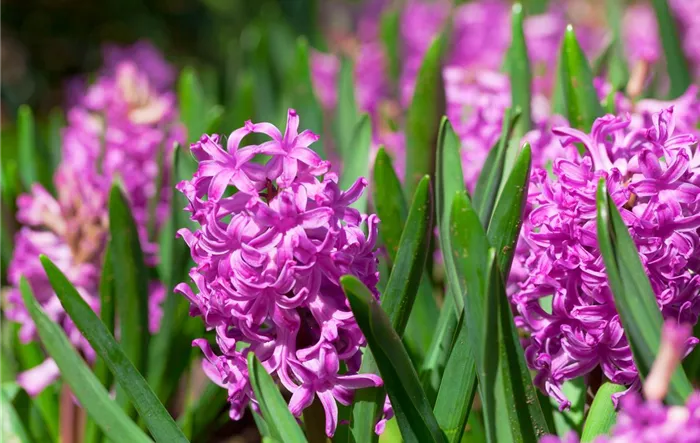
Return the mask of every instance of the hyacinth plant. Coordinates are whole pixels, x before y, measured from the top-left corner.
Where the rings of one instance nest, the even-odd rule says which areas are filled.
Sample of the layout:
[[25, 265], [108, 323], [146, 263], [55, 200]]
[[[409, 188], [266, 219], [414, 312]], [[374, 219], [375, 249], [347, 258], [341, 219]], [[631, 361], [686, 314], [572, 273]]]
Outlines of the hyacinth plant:
[[91, 81], [77, 80], [64, 119], [52, 118], [46, 141], [38, 136], [31, 110], [22, 107], [18, 116], [18, 160], [2, 168], [2, 205], [17, 221], [3, 219], [2, 436], [22, 441], [209, 442], [237, 436], [245, 441], [316, 442], [561, 442], [699, 441], [699, 402], [692, 385], [700, 380], [700, 351], [696, 351], [700, 310], [700, 155], [697, 150], [700, 104], [698, 96], [695, 1], [607, 2], [609, 24], [587, 19], [580, 3], [475, 1], [461, 4], [412, 0], [402, 5], [369, 1], [356, 17], [357, 33], [329, 37], [330, 54], [311, 49], [304, 39], [291, 43], [274, 69], [281, 73], [280, 97], [261, 94], [252, 79], [262, 54], [252, 54], [250, 71], [237, 80], [235, 105], [228, 109], [213, 104], [211, 90], [190, 67], [179, 74], [150, 43], [105, 47], [103, 65]]

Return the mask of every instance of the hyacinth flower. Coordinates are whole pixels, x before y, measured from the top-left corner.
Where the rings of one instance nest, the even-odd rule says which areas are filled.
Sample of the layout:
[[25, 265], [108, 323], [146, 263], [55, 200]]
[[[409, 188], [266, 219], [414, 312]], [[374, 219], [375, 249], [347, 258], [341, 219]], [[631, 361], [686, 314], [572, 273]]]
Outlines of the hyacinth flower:
[[[630, 395], [622, 399], [617, 421], [609, 436], [599, 436], [593, 442], [598, 443], [659, 442], [688, 443], [700, 441], [700, 395], [697, 391], [689, 396], [684, 406], [667, 406], [662, 403], [672, 375], [685, 353], [692, 329], [686, 324], [679, 324], [672, 320], [664, 324], [661, 346], [657, 357], [643, 387], [644, 399], [638, 394]], [[580, 443], [578, 435], [573, 432], [562, 438], [550, 436], [542, 437], [539, 443]]]
[[[120, 61], [113, 60], [106, 65], [105, 72], [86, 91], [79, 104], [68, 110], [68, 125], [62, 132], [61, 161], [53, 179], [59, 194], [55, 197], [38, 184], [34, 184], [29, 192], [18, 198], [18, 220], [23, 226], [16, 236], [16, 246], [8, 271], [8, 279], [13, 286], [8, 295], [7, 318], [21, 324], [20, 339], [26, 343], [37, 339], [36, 328], [23, 303], [18, 286], [21, 276], [27, 279], [35, 295], [52, 320], [61, 325], [75, 346], [90, 363], [94, 361], [95, 353], [67, 315], [52, 288], [38, 258], [41, 253], [48, 256], [69, 278], [96, 313], [100, 310], [98, 289], [105, 249], [109, 237], [108, 198], [114, 178], [122, 178], [147, 263], [153, 267], [159, 258], [155, 236], [169, 210], [168, 172], [159, 173], [159, 157], [168, 155], [175, 141], [181, 141], [184, 133], [176, 122], [176, 104], [172, 91], [160, 92], [128, 56], [128, 50], [119, 54]], [[47, 359], [44, 363], [19, 375], [18, 383], [32, 395], [36, 395], [59, 376], [58, 369], [52, 359]], [[149, 330], [158, 331], [165, 289], [159, 281], [152, 281], [149, 288]], [[141, 59], [143, 49], [136, 50], [136, 59]], [[168, 76], [172, 84], [173, 70], [168, 67]]]
[[[329, 164], [309, 147], [319, 138], [309, 130], [299, 131], [299, 116], [290, 108], [284, 133], [271, 124], [247, 122], [224, 140], [217, 135], [204, 135], [190, 149], [200, 165], [192, 178], [176, 185], [189, 201], [187, 210], [200, 227], [193, 232], [183, 228], [179, 233], [189, 247], [195, 264], [190, 273], [195, 289], [184, 283], [176, 287], [191, 303], [190, 315], [201, 316], [208, 330], [215, 330], [218, 352], [214, 351], [206, 340], [194, 340], [204, 353], [204, 370], [213, 381], [228, 391], [231, 419], [238, 420], [250, 403], [257, 408], [246, 365], [246, 355], [253, 351], [265, 367], [292, 395], [288, 408], [297, 417], [317, 398], [325, 410], [327, 436], [333, 436], [338, 422], [337, 402], [349, 406], [355, 389], [381, 385], [381, 378], [372, 374], [357, 374], [365, 341], [338, 282], [341, 275], [352, 274], [373, 289], [378, 281], [376, 243], [378, 221], [376, 215], [363, 214], [350, 206], [362, 193], [368, 182], [361, 177], [347, 190], [340, 189]], [[251, 134], [259, 134], [270, 138], [258, 145], [244, 145], [244, 138]]]
[[652, 126], [633, 128], [628, 117], [608, 115], [597, 119], [590, 134], [569, 128], [554, 128], [564, 145], [574, 149], [573, 143], [581, 143], [585, 149], [585, 155], [572, 155], [573, 159], [560, 158], [554, 161], [552, 178], [543, 170], [533, 172], [529, 200], [532, 210], [524, 222], [523, 235], [528, 251], [523, 263], [527, 277], [511, 298], [519, 314], [518, 324], [531, 333], [525, 350], [529, 365], [537, 371], [536, 384], [558, 401], [562, 409], [571, 404], [561, 390], [562, 382], [586, 375], [599, 368], [608, 379], [636, 391], [639, 385], [639, 376], [612, 297], [597, 239], [595, 224], [597, 180], [605, 178], [608, 189], [639, 249], [639, 257], [646, 270], [663, 316], [691, 324], [697, 323], [700, 312], [700, 282], [695, 270], [700, 219], [698, 203], [700, 188], [697, 183], [696, 136], [675, 131], [673, 107], [654, 114]]

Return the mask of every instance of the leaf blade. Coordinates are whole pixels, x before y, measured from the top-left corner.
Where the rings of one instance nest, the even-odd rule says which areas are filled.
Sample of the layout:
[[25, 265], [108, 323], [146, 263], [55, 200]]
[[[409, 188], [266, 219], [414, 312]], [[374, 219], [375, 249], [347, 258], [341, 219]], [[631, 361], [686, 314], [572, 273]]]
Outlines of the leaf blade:
[[104, 324], [61, 271], [51, 261], [48, 257], [41, 255], [40, 260], [54, 290], [67, 313], [96, 352], [105, 362], [121, 387], [125, 391], [157, 442], [187, 442], [187, 440], [175, 423], [170, 415], [125, 353]]

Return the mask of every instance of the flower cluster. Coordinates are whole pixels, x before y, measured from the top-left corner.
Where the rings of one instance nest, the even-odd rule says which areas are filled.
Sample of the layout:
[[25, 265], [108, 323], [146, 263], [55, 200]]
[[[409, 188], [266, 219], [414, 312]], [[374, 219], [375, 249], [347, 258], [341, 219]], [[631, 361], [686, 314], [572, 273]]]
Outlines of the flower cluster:
[[[333, 436], [338, 420], [337, 402], [350, 405], [353, 389], [381, 385], [381, 378], [372, 374], [358, 374], [365, 339], [356, 323], [338, 280], [344, 274], [355, 275], [376, 292], [378, 277], [375, 244], [379, 219], [374, 215], [364, 215], [350, 205], [360, 197], [368, 182], [362, 177], [347, 190], [339, 189], [337, 176], [330, 172], [330, 164], [308, 147], [319, 138], [308, 130], [299, 132], [299, 116], [290, 109], [284, 134], [271, 124], [246, 122], [243, 127], [232, 132], [225, 143], [216, 135], [205, 135], [190, 147], [200, 166], [191, 180], [182, 182], [176, 187], [187, 197], [192, 220], [201, 226], [194, 232], [184, 229], [178, 232], [189, 246], [196, 265], [189, 274], [197, 289], [183, 283], [176, 288], [191, 302], [191, 314], [202, 317], [208, 329], [215, 331], [220, 354], [215, 354], [205, 339], [195, 341], [205, 354], [204, 370], [213, 381], [227, 389], [232, 420], [240, 418], [250, 400], [255, 404], [246, 366], [246, 353], [254, 352], [268, 372], [274, 375], [292, 395], [289, 408], [296, 417], [318, 397], [326, 412], [326, 433]], [[258, 145], [240, 146], [248, 134], [267, 135], [271, 139]]]
[[[519, 314], [516, 322], [532, 334], [526, 346], [526, 357], [531, 367], [537, 371], [536, 383], [564, 407], [569, 404], [560, 388], [563, 382], [589, 373], [599, 366], [605, 376], [616, 383], [638, 388], [639, 377], [613, 301], [596, 236], [596, 187], [599, 179], [604, 178], [613, 201], [618, 206], [634, 240], [664, 317], [695, 324], [700, 313], [700, 279], [697, 274], [700, 239], [699, 170], [700, 161], [694, 147], [698, 139], [692, 134], [676, 133], [674, 126], [673, 107], [654, 113], [651, 126], [636, 126], [628, 117], [608, 115], [596, 120], [589, 135], [570, 128], [555, 128], [554, 132], [571, 151], [568, 157], [554, 160], [551, 177], [542, 169], [533, 172], [528, 200], [531, 210], [522, 227], [528, 253], [522, 264], [527, 278], [511, 296]], [[586, 152], [584, 156], [576, 155], [574, 143], [582, 144]]]
[[[79, 103], [68, 111], [68, 125], [62, 135], [62, 158], [54, 179], [59, 196], [55, 197], [40, 185], [34, 184], [30, 192], [18, 198], [18, 221], [24, 226], [18, 233], [13, 257], [8, 270], [8, 279], [13, 286], [8, 295], [9, 308], [5, 311], [8, 319], [21, 323], [20, 339], [26, 342], [36, 339], [36, 329], [23, 304], [18, 287], [21, 276], [26, 278], [39, 302], [50, 317], [64, 328], [71, 341], [89, 362], [94, 360], [94, 352], [67, 315], [53, 291], [38, 259], [39, 254], [45, 254], [63, 271], [93, 309], [99, 311], [98, 287], [104, 250], [108, 236], [108, 196], [113, 179], [122, 177], [148, 263], [154, 265], [157, 260], [157, 244], [153, 242], [158, 228], [167, 215], [170, 197], [167, 168], [159, 175], [159, 158], [165, 158], [171, 152], [174, 141], [182, 140], [182, 131], [176, 123], [176, 103], [172, 92], [160, 92], [125, 50], [119, 53], [120, 60], [105, 64], [104, 73], [86, 90]], [[30, 394], [38, 393], [58, 376], [58, 371], [53, 360], [47, 360], [44, 364], [20, 376], [19, 381]], [[155, 281], [150, 288], [150, 329], [156, 332], [160, 319], [160, 304], [166, 295], [163, 286]], [[143, 46], [137, 45], [136, 60], [142, 59]], [[167, 76], [171, 81], [175, 73], [168, 67]], [[164, 67], [159, 74], [166, 78]]]

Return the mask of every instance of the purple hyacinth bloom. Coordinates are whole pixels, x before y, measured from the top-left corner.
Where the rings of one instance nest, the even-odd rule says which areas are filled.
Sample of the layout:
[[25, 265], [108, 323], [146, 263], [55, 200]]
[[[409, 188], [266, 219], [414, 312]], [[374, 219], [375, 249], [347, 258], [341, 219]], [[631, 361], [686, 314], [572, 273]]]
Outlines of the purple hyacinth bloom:
[[[155, 234], [168, 215], [169, 197], [168, 168], [160, 177], [158, 169], [159, 156], [166, 156], [171, 152], [173, 142], [182, 139], [182, 131], [176, 122], [175, 101], [172, 92], [158, 92], [132, 61], [122, 61], [87, 89], [77, 105], [68, 111], [68, 126], [63, 130], [62, 159], [54, 178], [58, 194], [55, 198], [37, 183], [18, 199], [18, 220], [23, 226], [16, 236], [16, 247], [7, 273], [12, 287], [8, 294], [9, 308], [5, 311], [8, 318], [21, 324], [20, 338], [24, 343], [37, 339], [36, 329], [23, 303], [18, 287], [22, 275], [27, 279], [37, 299], [50, 318], [63, 327], [71, 342], [89, 362], [94, 361], [94, 351], [64, 311], [45, 274], [38, 258], [41, 253], [47, 255], [71, 281], [89, 305], [98, 313], [100, 308], [98, 288], [104, 252], [109, 233], [108, 199], [113, 179], [123, 177], [125, 189], [148, 265], [156, 265], [158, 252]], [[21, 385], [33, 396], [58, 377], [55, 363], [48, 361], [17, 378]], [[149, 286], [149, 329], [155, 333], [160, 325], [161, 304], [165, 297], [165, 288], [155, 280]]]
[[[308, 130], [299, 132], [299, 116], [290, 108], [284, 133], [269, 123], [247, 123], [229, 136], [225, 150], [219, 137], [205, 135], [190, 148], [200, 164], [192, 180], [181, 182], [177, 187], [190, 200], [187, 209], [200, 228], [193, 232], [183, 228], [179, 233], [189, 246], [196, 266], [189, 272], [196, 289], [182, 282], [176, 289], [191, 302], [191, 315], [201, 316], [207, 328], [216, 331], [218, 353], [203, 339], [194, 342], [205, 354], [204, 370], [214, 382], [228, 390], [231, 419], [239, 419], [248, 403], [257, 408], [248, 378], [246, 354], [253, 351], [267, 370], [291, 393], [290, 410], [296, 417], [318, 397], [326, 413], [326, 434], [333, 436], [338, 418], [337, 402], [350, 405], [354, 389], [381, 385], [381, 378], [372, 374], [358, 374], [365, 339], [355, 321], [339, 282], [341, 275], [353, 274], [375, 292], [378, 281], [376, 243], [378, 219], [375, 215], [366, 215], [349, 206], [364, 192], [368, 182], [362, 177], [348, 190], [341, 190], [328, 162], [322, 160], [309, 146], [319, 138]], [[272, 139], [257, 145], [243, 145], [244, 136], [252, 133], [265, 135]], [[258, 156], [269, 156], [264, 163], [252, 162]]]
[[[530, 252], [523, 260], [526, 278], [511, 296], [519, 314], [516, 322], [531, 333], [525, 352], [530, 366], [537, 371], [536, 382], [544, 391], [558, 400], [562, 408], [569, 404], [560, 388], [563, 382], [589, 373], [599, 366], [607, 378], [618, 384], [631, 385], [632, 390], [639, 388], [639, 377], [614, 304], [597, 242], [596, 225], [596, 189], [599, 178], [605, 178], [608, 189], [632, 235], [663, 315], [685, 323], [696, 324], [700, 311], [700, 279], [697, 275], [698, 231], [700, 227], [698, 169], [691, 161], [697, 139], [693, 134], [679, 134], [675, 131], [673, 107], [654, 114], [649, 127], [633, 128], [628, 117], [603, 116], [595, 121], [590, 135], [567, 127], [555, 128], [554, 132], [571, 151], [569, 157], [555, 160], [552, 167], [553, 179], [543, 170], [533, 171], [528, 201], [530, 212], [524, 223], [522, 234]], [[587, 151], [584, 156], [576, 155], [572, 143], [581, 143]]]
[[121, 46], [110, 44], [104, 46], [102, 51], [103, 57], [103, 63], [102, 74], [108, 76], [113, 76], [120, 65], [125, 62], [131, 62], [137, 65], [140, 69], [148, 78], [151, 85], [159, 92], [164, 92], [172, 88], [177, 74], [175, 68], [169, 63], [165, 59], [163, 55], [153, 44], [148, 41], [143, 40], [137, 42], [130, 46]]

